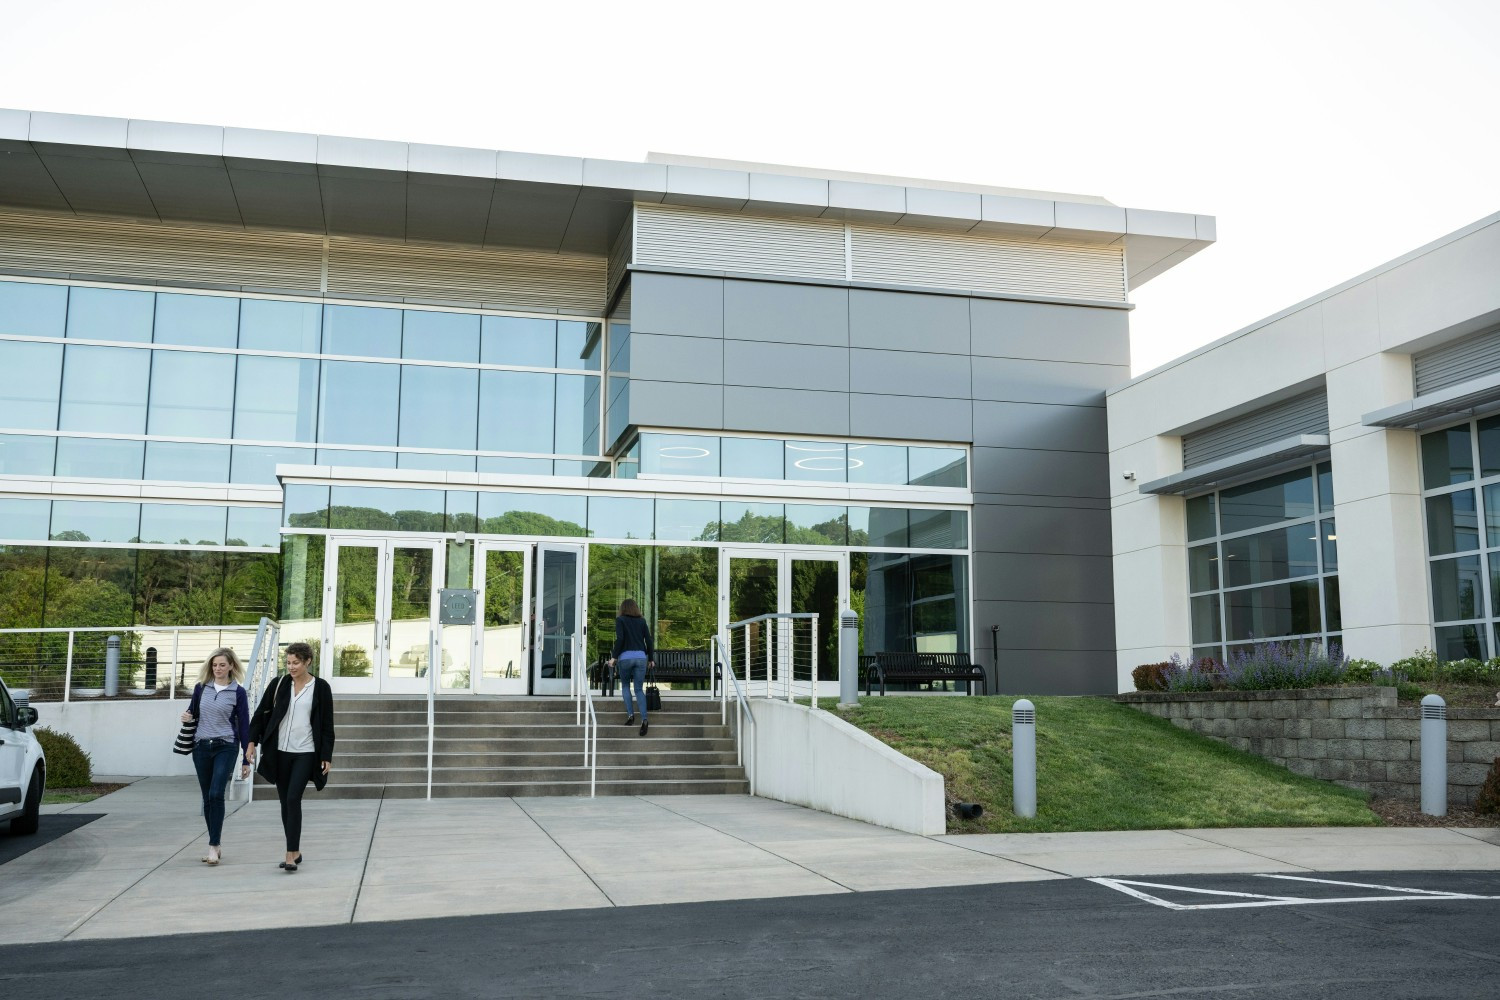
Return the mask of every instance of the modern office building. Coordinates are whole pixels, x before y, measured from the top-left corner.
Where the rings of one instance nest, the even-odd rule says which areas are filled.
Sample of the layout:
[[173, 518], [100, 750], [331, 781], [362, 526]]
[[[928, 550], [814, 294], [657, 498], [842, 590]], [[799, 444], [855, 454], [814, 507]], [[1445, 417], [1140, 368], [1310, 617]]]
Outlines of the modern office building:
[[1129, 690], [1132, 667], [1189, 651], [1220, 658], [1255, 641], [1287, 637], [1341, 643], [1348, 654], [1387, 663], [1429, 648], [1445, 659], [1500, 656], [1500, 282], [1500, 215], [1493, 215], [1109, 391], [1108, 400], [1119, 688]]
[[[861, 614], [861, 651], [966, 651], [997, 676], [1000, 690], [1098, 693], [1116, 687], [1116, 591], [1124, 591], [1131, 651], [1177, 638], [1136, 614], [1149, 595], [1130, 570], [1140, 524], [1116, 520], [1121, 557], [1112, 575], [1111, 520], [1105, 390], [1129, 377], [1128, 292], [1213, 241], [1211, 217], [1121, 208], [1099, 198], [657, 156], [639, 163], [22, 111], [0, 112], [0, 627], [11, 629], [283, 623], [282, 637], [319, 643], [324, 674], [344, 693], [422, 690], [440, 587], [478, 589], [481, 624], [441, 627], [444, 693], [543, 694], [568, 688], [570, 641], [592, 623], [586, 656], [597, 656], [622, 597], [640, 599], [663, 647], [700, 647], [728, 622], [770, 611], [820, 612], [819, 676], [837, 677], [836, 612], [849, 606]], [[1172, 622], [1187, 622], [1186, 568], [1171, 575]], [[57, 638], [11, 631], [0, 643], [16, 657]], [[1147, 410], [1159, 424], [1195, 394], [1179, 391]]]

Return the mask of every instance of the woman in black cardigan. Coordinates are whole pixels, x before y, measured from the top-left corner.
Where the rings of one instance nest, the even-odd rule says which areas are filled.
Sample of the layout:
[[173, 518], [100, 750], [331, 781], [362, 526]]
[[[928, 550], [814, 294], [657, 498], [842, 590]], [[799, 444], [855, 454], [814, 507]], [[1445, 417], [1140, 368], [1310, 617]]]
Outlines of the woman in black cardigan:
[[300, 840], [302, 822], [301, 799], [310, 779], [321, 792], [330, 772], [334, 740], [334, 714], [331, 688], [325, 680], [310, 675], [313, 653], [308, 643], [291, 643], [286, 650], [286, 674], [270, 684], [251, 721], [246, 759], [250, 762], [257, 745], [261, 745], [260, 774], [276, 784], [286, 840], [286, 856], [280, 867], [290, 873], [301, 863]]

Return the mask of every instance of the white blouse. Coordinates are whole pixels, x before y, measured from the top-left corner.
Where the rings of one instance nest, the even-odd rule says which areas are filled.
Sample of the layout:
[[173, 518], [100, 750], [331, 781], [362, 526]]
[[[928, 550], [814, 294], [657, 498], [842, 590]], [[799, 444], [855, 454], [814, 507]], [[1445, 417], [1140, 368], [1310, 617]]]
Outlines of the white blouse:
[[290, 753], [307, 753], [316, 752], [311, 725], [312, 698], [315, 681], [310, 679], [300, 693], [293, 684], [291, 695], [291, 703], [281, 725], [278, 746], [280, 751]]

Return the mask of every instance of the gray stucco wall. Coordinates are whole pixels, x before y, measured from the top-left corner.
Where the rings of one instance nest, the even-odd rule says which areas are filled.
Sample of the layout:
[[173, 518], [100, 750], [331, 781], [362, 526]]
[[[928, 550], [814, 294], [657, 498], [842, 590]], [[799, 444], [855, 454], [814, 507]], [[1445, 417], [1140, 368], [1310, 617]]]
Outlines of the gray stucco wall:
[[990, 626], [999, 625], [999, 685], [1001, 691], [1035, 693], [1112, 693], [1116, 687], [1104, 389], [1129, 379], [1128, 321], [1125, 310], [942, 295], [637, 272], [632, 278], [630, 423], [668, 427], [941, 441], [972, 444], [975, 655], [992, 669]]

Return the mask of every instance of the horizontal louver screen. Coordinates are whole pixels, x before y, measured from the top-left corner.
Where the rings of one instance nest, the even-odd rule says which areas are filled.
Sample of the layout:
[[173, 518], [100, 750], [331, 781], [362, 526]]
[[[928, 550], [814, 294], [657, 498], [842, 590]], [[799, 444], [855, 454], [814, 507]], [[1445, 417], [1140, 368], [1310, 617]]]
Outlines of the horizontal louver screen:
[[317, 293], [320, 287], [322, 264], [322, 236], [307, 234], [204, 227], [184, 227], [120, 220], [86, 219], [63, 216], [0, 213], [0, 269], [50, 273], [69, 277], [102, 280], [126, 279]]
[[636, 205], [634, 263], [638, 265], [696, 269], [793, 278], [811, 278], [841, 281], [846, 277], [844, 224], [817, 219], [783, 219], [679, 209], [650, 205]]
[[776, 277], [855, 282], [936, 289], [1121, 302], [1127, 293], [1123, 246], [1045, 243], [982, 235], [851, 224], [831, 220], [758, 217], [657, 205], [636, 205], [633, 264]]
[[1296, 435], [1305, 434], [1323, 435], [1329, 432], [1326, 391], [1319, 389], [1184, 436], [1182, 440], [1183, 466], [1185, 470]]
[[627, 219], [615, 241], [608, 260], [607, 286], [607, 299], [613, 299], [621, 283], [628, 273], [633, 250], [632, 219]]
[[1413, 355], [1415, 394], [1421, 396], [1500, 370], [1500, 327], [1489, 331]]
[[386, 297], [479, 306], [598, 315], [605, 309], [606, 261], [604, 257], [515, 250], [470, 248], [334, 238], [329, 240], [327, 290], [330, 295]]
[[983, 292], [1116, 301], [1125, 301], [1126, 289], [1123, 248], [1116, 246], [1038, 243], [985, 236], [880, 227], [851, 226], [852, 277], [856, 281]]

